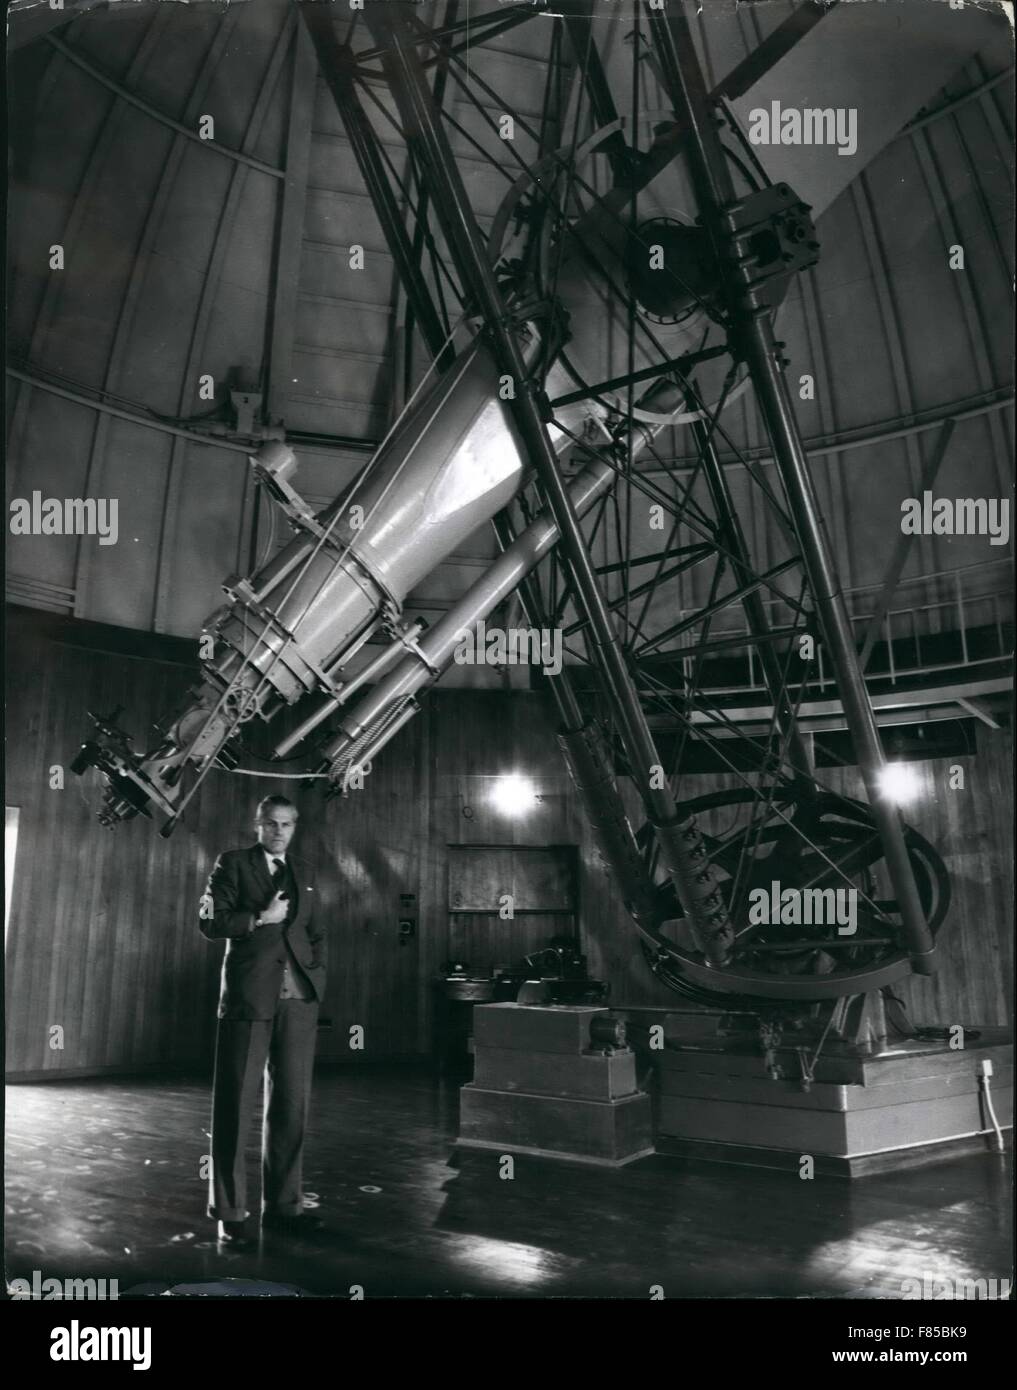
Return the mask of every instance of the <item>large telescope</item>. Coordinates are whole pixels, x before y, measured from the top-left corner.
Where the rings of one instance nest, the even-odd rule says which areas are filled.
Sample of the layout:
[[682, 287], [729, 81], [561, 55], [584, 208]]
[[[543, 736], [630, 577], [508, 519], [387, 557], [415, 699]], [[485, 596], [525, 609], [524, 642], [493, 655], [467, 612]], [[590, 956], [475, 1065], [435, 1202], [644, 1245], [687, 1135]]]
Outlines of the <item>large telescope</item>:
[[[314, 708], [301, 724], [277, 743], [275, 754], [284, 757], [357, 694], [371, 687], [322, 748], [323, 765], [336, 785], [344, 784], [352, 767], [366, 765], [418, 709], [413, 698], [448, 669], [458, 640], [502, 603], [559, 541], [559, 530], [547, 512], [539, 513], [432, 629], [403, 619], [406, 596], [471, 534], [505, 508], [529, 475], [518, 433], [499, 392], [498, 373], [487, 349], [475, 339], [446, 372], [412, 402], [358, 479], [316, 514], [293, 485], [298, 463], [292, 449], [275, 441], [264, 446], [249, 460], [256, 476], [297, 533], [276, 557], [250, 577], [230, 577], [222, 585], [231, 602], [208, 617], [202, 631], [203, 677], [152, 749], [138, 754], [112, 719], [93, 716], [97, 736], [84, 743], [72, 767], [78, 773], [95, 766], [106, 780], [100, 820], [107, 826], [156, 809], [169, 817], [162, 833], [171, 833], [177, 817], [213, 763], [231, 770], [239, 760], [231, 741], [251, 719], [268, 723], [284, 708], [304, 701]], [[593, 462], [570, 480], [569, 491], [577, 516], [584, 517], [616, 478], [609, 462]], [[664, 420], [681, 413], [679, 388], [664, 382], [643, 393], [642, 401]], [[346, 670], [369, 640], [381, 638], [382, 650], [352, 677]], [[602, 406], [586, 406], [585, 417], [611, 442]], [[650, 441], [662, 425], [639, 428], [634, 453]], [[572, 446], [567, 435], [555, 430], [562, 453]], [[552, 367], [550, 382], [563, 376]]]
[[[417, 584], [515, 496], [528, 473], [524, 450], [512, 418], [499, 394], [499, 373], [488, 349], [476, 337], [457, 357], [450, 369], [413, 400], [358, 479], [317, 514], [294, 487], [297, 458], [283, 443], [268, 443], [250, 461], [257, 476], [297, 533], [276, 557], [250, 577], [230, 577], [223, 585], [230, 602], [207, 619], [202, 635], [203, 673], [185, 708], [174, 716], [155, 747], [139, 755], [131, 751], [128, 738], [108, 720], [96, 719], [98, 737], [84, 744], [73, 770], [96, 766], [107, 778], [101, 819], [108, 826], [156, 808], [174, 821], [213, 762], [232, 768], [238, 760], [230, 741], [252, 718], [265, 722], [310, 694], [319, 696], [326, 713], [350, 697], [344, 671], [372, 636], [388, 640], [385, 649], [356, 682], [356, 689], [407, 653], [418, 655], [422, 625], [403, 622], [404, 601]], [[530, 534], [519, 536], [507, 588], [504, 555], [493, 581], [485, 585], [476, 617], [485, 617], [552, 545], [557, 535], [537, 522]], [[575, 483], [577, 505], [585, 511], [607, 486], [611, 471], [604, 466], [595, 472], [596, 486], [585, 476]], [[423, 657], [424, 669], [436, 677], [448, 659]]]
[[[528, 603], [528, 575], [557, 546], [617, 746], [611, 749], [577, 700], [566, 672], [550, 681], [561, 715], [562, 749], [604, 856], [656, 961], [674, 962], [704, 989], [813, 1000], [879, 987], [911, 971], [932, 972], [933, 930], [945, 911], [929, 847], [905, 827], [880, 790], [884, 758], [786, 382], [773, 318], [794, 276], [818, 259], [812, 216], [834, 195], [829, 164], [807, 168], [809, 204], [790, 186], [737, 166], [753, 187], [740, 191], [716, 123], [725, 116], [706, 92], [685, 17], [648, 7], [646, 18], [667, 104], [645, 149], [616, 117], [576, 147], [549, 152], [514, 183], [485, 238], [480, 234], [423, 67], [411, 10], [395, 1], [368, 7], [367, 21], [471, 316], [446, 342], [427, 342], [444, 374], [426, 378], [358, 479], [318, 513], [299, 495], [292, 449], [272, 442], [251, 458], [254, 471], [296, 533], [282, 552], [251, 576], [226, 580], [227, 605], [208, 618], [201, 642], [202, 677], [152, 748], [138, 753], [114, 718], [100, 718], [72, 767], [104, 774], [104, 824], [161, 811], [167, 835], [211, 767], [237, 767], [242, 726], [299, 705], [298, 723], [275, 741], [281, 758], [321, 731], [311, 767], [342, 789], [416, 713], [419, 693], [442, 676], [461, 637], [515, 591]], [[709, 848], [693, 806], [676, 804], [629, 660], [589, 553], [581, 521], [661, 429], [687, 423], [714, 511], [705, 538], [734, 576], [783, 747], [768, 790], [748, 788], [761, 805], [759, 825], [806, 891], [821, 892], [877, 869], [889, 886], [869, 889], [865, 942], [781, 938], [745, 928], [745, 898], [755, 882], [738, 868], [721, 887], [724, 846]], [[782, 654], [796, 628], [771, 632], [760, 595], [773, 575], [755, 573], [717, 448], [719, 416], [750, 385], [769, 435], [781, 497], [766, 489], [802, 572], [797, 612], [809, 614], [828, 655], [866, 789], [866, 804], [821, 795], [801, 741]], [[404, 619], [407, 596], [479, 527], [494, 522], [502, 549], [483, 574], [432, 628]], [[370, 173], [371, 141], [340, 81], [343, 58], [322, 28], [322, 6], [303, 6], [396, 259], [405, 258], [405, 233]], [[586, 207], [573, 219], [557, 205], [595, 157], [607, 157], [617, 181], [606, 197], [584, 188]], [[632, 833], [615, 777], [621, 765], [639, 797], [653, 854]], [[517, 535], [507, 533], [503, 513], [532, 481], [541, 507]], [[569, 450], [595, 438], [598, 448], [571, 469]], [[423, 294], [419, 279], [402, 267], [410, 296]], [[662, 935], [663, 923], [681, 918], [678, 934]], [[749, 856], [751, 873], [772, 870]]]

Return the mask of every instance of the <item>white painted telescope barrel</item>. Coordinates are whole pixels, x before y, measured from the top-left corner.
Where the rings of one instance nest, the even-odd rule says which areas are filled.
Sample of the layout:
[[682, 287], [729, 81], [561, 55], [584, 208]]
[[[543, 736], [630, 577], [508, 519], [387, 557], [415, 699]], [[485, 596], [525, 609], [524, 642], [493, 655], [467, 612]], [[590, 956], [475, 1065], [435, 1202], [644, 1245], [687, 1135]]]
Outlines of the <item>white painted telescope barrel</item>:
[[[484, 574], [419, 640], [419, 655], [407, 654], [343, 720], [336, 736], [322, 753], [331, 759], [349, 747], [394, 704], [414, 694], [434, 679], [434, 673], [448, 666], [461, 635], [489, 613], [516, 588], [523, 577], [544, 557], [558, 540], [558, 530], [551, 515], [542, 512], [494, 562]], [[605, 463], [595, 463], [583, 471], [572, 484], [569, 493], [578, 516], [583, 517], [614, 480], [614, 470]]]
[[385, 610], [398, 614], [408, 593], [475, 530], [506, 506], [521, 485], [525, 469], [522, 446], [505, 402], [499, 398], [499, 374], [487, 348], [475, 341], [405, 415], [377, 455], [362, 486], [356, 485], [316, 517], [328, 534], [325, 542], [304, 530], [250, 582], [257, 602], [238, 596], [218, 625], [217, 640], [229, 647], [212, 665], [228, 681], [245, 661], [244, 686], [254, 687], [263, 677], [287, 704], [323, 684], [321, 673], [336, 665]]

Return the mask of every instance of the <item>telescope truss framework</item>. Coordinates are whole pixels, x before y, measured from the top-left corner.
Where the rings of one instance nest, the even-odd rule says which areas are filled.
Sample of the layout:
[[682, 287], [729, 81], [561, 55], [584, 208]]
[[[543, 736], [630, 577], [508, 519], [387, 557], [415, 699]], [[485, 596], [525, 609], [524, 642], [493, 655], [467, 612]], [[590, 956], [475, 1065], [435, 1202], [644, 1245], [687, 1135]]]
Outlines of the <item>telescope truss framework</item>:
[[[634, 3], [629, 90], [616, 102], [587, 9], [565, 3], [554, 16], [526, 5], [462, 19], [456, 4], [431, 28], [409, 5], [370, 6], [341, 47], [318, 7], [301, 7], [348, 128], [359, 130], [361, 168], [391, 247], [421, 344], [446, 354], [457, 314], [474, 315], [514, 389], [524, 438], [559, 430], [572, 441], [569, 463], [606, 462], [615, 482], [580, 524], [554, 496], [550, 448], [496, 527], [502, 545], [549, 505], [565, 538], [524, 584], [520, 595], [529, 625], [564, 632], [568, 666], [548, 679], [565, 727], [593, 726], [612, 769], [646, 816], [637, 841], [662, 921], [636, 916], [648, 961], [666, 983], [695, 998], [829, 999], [883, 985], [912, 969], [929, 973], [933, 936], [945, 917], [950, 890], [940, 858], [881, 794], [882, 754], [786, 385], [772, 320], [792, 274], [817, 259], [808, 211], [785, 185], [773, 189], [723, 97], [707, 97], [686, 19], [671, 0], [667, 13]], [[798, 712], [813, 689], [818, 645], [826, 643], [869, 799], [848, 798], [819, 779]], [[542, 109], [534, 120], [486, 78], [482, 45], [524, 24], [542, 24], [548, 37]], [[857, 897], [855, 931], [749, 921], [750, 896], [775, 881], [798, 890], [850, 889]], [[717, 682], [725, 657], [752, 647], [771, 698], [768, 727], [748, 732], [732, 715]], [[499, 170], [508, 187], [488, 238], [483, 235], [456, 167], [450, 141], [459, 140]], [[597, 303], [624, 369], [590, 381], [574, 331], [575, 284], [586, 287], [582, 328]], [[742, 394], [755, 399], [775, 452], [774, 480], [736, 444], [723, 414]], [[695, 205], [642, 218], [644, 192], [669, 165], [682, 166]], [[688, 794], [689, 750], [698, 741], [731, 776], [731, 789], [706, 796]], [[524, 160], [512, 136], [497, 161], [452, 109], [452, 92], [494, 136], [521, 131], [537, 156]], [[767, 511], [785, 552], [759, 564], [746, 538], [745, 519], [755, 506]], [[524, 380], [517, 380], [511, 340], [537, 322], [542, 348]], [[670, 258], [656, 305], [638, 261], [662, 242]], [[689, 432], [696, 462], [680, 463], [656, 438], [663, 424]], [[691, 860], [661, 853], [661, 838], [692, 826]], [[379, 135], [387, 127], [406, 145], [407, 169], [400, 176]], [[652, 507], [660, 545], [640, 546], [634, 531]], [[571, 385], [549, 395], [548, 372], [555, 361]], [[691, 610], [677, 600], [694, 573], [699, 601]], [[411, 211], [412, 235], [391, 218], [399, 201]], [[734, 634], [723, 619], [741, 609], [747, 631]], [[660, 621], [669, 604], [683, 609], [671, 623]], [[707, 873], [709, 894], [689, 884]], [[404, 356], [408, 392], [415, 358]], [[576, 406], [590, 410], [577, 429]]]

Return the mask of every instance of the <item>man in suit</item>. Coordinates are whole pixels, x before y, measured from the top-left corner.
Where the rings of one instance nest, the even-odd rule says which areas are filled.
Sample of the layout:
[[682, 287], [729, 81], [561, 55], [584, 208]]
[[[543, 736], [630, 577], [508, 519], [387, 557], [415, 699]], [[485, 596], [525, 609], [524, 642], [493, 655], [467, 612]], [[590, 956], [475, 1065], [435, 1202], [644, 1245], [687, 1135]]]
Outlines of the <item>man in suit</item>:
[[218, 1222], [218, 1239], [234, 1247], [248, 1247], [245, 1149], [261, 1080], [265, 1075], [265, 1121], [263, 1131], [263, 1227], [306, 1238], [321, 1228], [321, 1220], [303, 1210], [302, 1159], [311, 1087], [318, 1009], [325, 992], [327, 943], [323, 925], [315, 913], [314, 887], [303, 865], [287, 853], [297, 825], [298, 809], [284, 796], [269, 796], [258, 804], [255, 822], [258, 841], [247, 849], [222, 852], [215, 862], [199, 911], [199, 928], [209, 940], [226, 939], [219, 1006], [213, 1093], [212, 1152], [209, 1215]]

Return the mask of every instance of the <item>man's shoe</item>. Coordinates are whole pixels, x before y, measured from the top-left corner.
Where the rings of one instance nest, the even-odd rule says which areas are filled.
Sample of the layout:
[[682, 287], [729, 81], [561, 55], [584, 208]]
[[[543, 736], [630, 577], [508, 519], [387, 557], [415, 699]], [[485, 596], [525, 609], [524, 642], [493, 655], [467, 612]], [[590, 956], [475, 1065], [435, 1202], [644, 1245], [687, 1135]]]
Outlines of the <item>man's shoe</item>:
[[251, 1248], [255, 1243], [247, 1232], [246, 1223], [242, 1221], [224, 1221], [220, 1220], [217, 1224], [217, 1238], [220, 1243], [232, 1249], [238, 1250]]
[[321, 1218], [309, 1212], [290, 1214], [265, 1211], [262, 1217], [262, 1227], [266, 1230], [283, 1234], [299, 1239], [319, 1238], [326, 1234], [325, 1224]]

